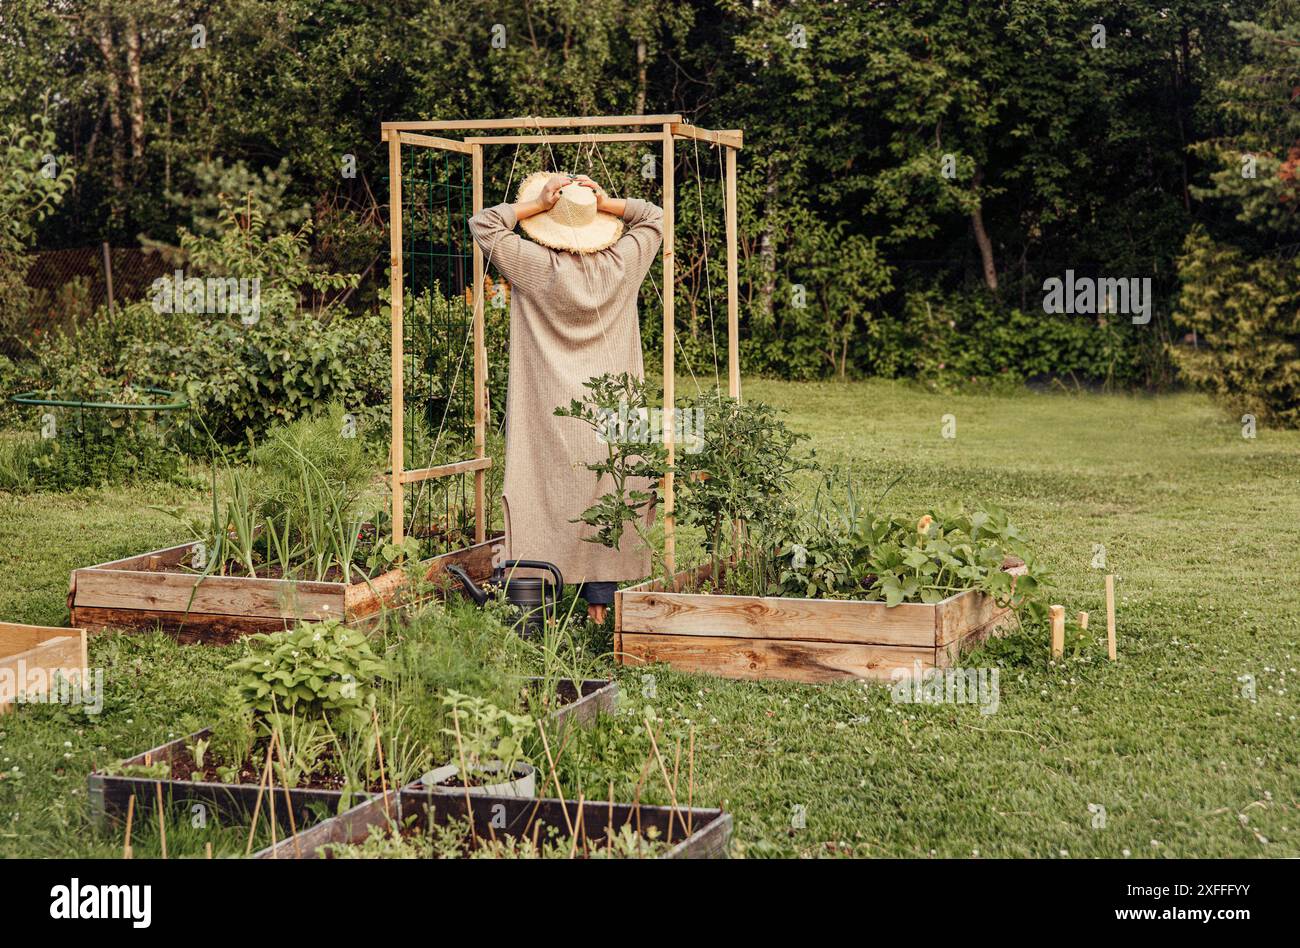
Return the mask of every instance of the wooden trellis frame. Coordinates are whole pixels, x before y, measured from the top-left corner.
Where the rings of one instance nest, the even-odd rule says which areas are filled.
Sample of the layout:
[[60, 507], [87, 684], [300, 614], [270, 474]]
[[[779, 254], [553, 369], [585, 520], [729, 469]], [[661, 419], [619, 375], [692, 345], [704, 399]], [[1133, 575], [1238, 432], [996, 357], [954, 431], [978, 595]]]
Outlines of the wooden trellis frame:
[[[493, 461], [486, 454], [486, 389], [487, 367], [483, 309], [484, 257], [476, 243], [473, 248], [474, 458], [424, 469], [406, 469], [404, 453], [403, 352], [402, 146], [421, 147], [467, 154], [471, 157], [472, 208], [475, 215], [483, 209], [483, 148], [498, 145], [617, 142], [661, 142], [662, 153], [664, 230], [663, 247], [663, 324], [664, 442], [670, 467], [674, 460], [675, 356], [674, 309], [675, 142], [681, 138], [719, 145], [725, 155], [724, 196], [727, 289], [728, 392], [735, 399], [741, 395], [738, 340], [737, 155], [743, 146], [742, 130], [711, 131], [685, 123], [679, 114], [466, 120], [382, 122], [382, 140], [388, 143], [390, 186], [391, 344], [392, 351], [391, 446], [393, 542], [401, 544], [404, 533], [404, 484], [472, 472], [475, 476], [475, 543], [483, 543], [487, 535], [486, 474]], [[670, 577], [675, 571], [674, 475], [670, 469], [663, 480], [664, 565]], [[598, 128], [632, 128], [638, 130], [609, 133], [592, 131], [552, 132], [543, 129], [594, 129]], [[455, 139], [437, 133], [486, 132]]]

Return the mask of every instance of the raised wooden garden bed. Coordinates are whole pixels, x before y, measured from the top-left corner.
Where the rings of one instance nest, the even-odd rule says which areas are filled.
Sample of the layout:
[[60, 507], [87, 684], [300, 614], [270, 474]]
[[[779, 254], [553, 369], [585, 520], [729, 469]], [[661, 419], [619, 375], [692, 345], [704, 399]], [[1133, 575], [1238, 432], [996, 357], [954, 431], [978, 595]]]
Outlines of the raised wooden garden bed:
[[[88, 796], [92, 817], [97, 822], [124, 817], [132, 794], [136, 796], [136, 808], [153, 806], [160, 788], [164, 799], [176, 803], [203, 803], [229, 819], [243, 820], [250, 816], [256, 804], [258, 788], [256, 784], [235, 784], [122, 775], [96, 772], [88, 776]], [[547, 729], [559, 734], [567, 725], [588, 726], [601, 713], [612, 713], [616, 706], [618, 694], [617, 682], [601, 679], [588, 679], [577, 682], [562, 679], [554, 684], [560, 704], [547, 715]], [[284, 803], [287, 798], [293, 809], [295, 826], [303, 827], [323, 809], [330, 814], [338, 813], [343, 794], [337, 790], [298, 788], [287, 790], [276, 787], [277, 821], [287, 830], [291, 825]], [[189, 746], [211, 734], [210, 729], [203, 730], [159, 746], [122, 762], [118, 769], [191, 759]], [[531, 687], [541, 686], [543, 678], [528, 679]], [[62, 633], [81, 632], [84, 644], [84, 631], [61, 629]], [[263, 810], [270, 812], [264, 795]], [[32, 628], [0, 626], [0, 631], [6, 628]]]
[[258, 858], [320, 858], [329, 855], [319, 851], [327, 844], [358, 844], [365, 840], [372, 826], [387, 826], [391, 815], [413, 832], [467, 818], [470, 813], [476, 834], [485, 839], [534, 838], [535, 831], [545, 840], [548, 827], [566, 836], [569, 824], [578, 825], [580, 812], [583, 835], [596, 848], [611, 827], [615, 833], [628, 824], [644, 833], [653, 826], [659, 840], [673, 843], [659, 858], [721, 858], [727, 854], [732, 826], [732, 816], [718, 809], [678, 808], [593, 801], [580, 804], [570, 800], [480, 796], [432, 794], [422, 789], [408, 788], [386, 802], [380, 795], [256, 854]]
[[[409, 579], [404, 570], [393, 570], [372, 579], [352, 583], [303, 581], [235, 576], [199, 576], [181, 566], [191, 560], [195, 544], [189, 543], [73, 571], [68, 600], [73, 622], [94, 632], [112, 628], [146, 630], [158, 627], [185, 643], [226, 644], [246, 634], [277, 631], [299, 619], [314, 620], [337, 618], [350, 622], [369, 617], [399, 598]], [[487, 541], [431, 559], [423, 564], [429, 580], [443, 573], [448, 565], [459, 565], [475, 580], [489, 578], [498, 536]]]
[[[588, 679], [577, 682], [565, 679], [554, 683], [559, 703], [547, 716], [549, 730], [561, 731], [571, 723], [584, 727], [592, 724], [600, 713], [611, 714], [616, 710], [619, 692], [618, 682], [605, 679]], [[530, 687], [539, 688], [544, 684], [544, 678], [530, 678]]]
[[936, 604], [903, 603], [890, 608], [882, 602], [685, 593], [710, 575], [710, 567], [676, 574], [672, 592], [659, 581], [648, 581], [615, 593], [615, 651], [621, 664], [664, 663], [681, 670], [749, 680], [775, 679], [806, 682], [823, 682], [841, 679], [889, 679], [896, 669], [951, 667], [966, 649], [1014, 620], [1014, 614], [977, 590], [958, 593]]
[[[92, 820], [99, 826], [126, 819], [130, 798], [134, 795], [136, 814], [153, 809], [160, 795], [166, 805], [188, 807], [198, 803], [211, 808], [209, 814], [229, 823], [247, 823], [257, 805], [258, 784], [236, 784], [113, 774], [100, 771], [88, 776], [88, 799]], [[275, 818], [282, 831], [287, 833], [339, 812], [343, 797], [342, 790], [306, 788], [287, 789], [277, 784], [275, 791]], [[210, 736], [210, 729], [204, 729], [188, 736], [159, 746], [122, 762], [121, 767], [141, 767], [192, 759], [188, 747], [196, 740]], [[262, 789], [261, 814], [269, 815], [271, 809], [267, 791]], [[368, 798], [369, 794], [353, 793], [353, 797]]]
[[25, 700], [42, 700], [51, 697], [50, 692], [60, 677], [69, 684], [84, 685], [88, 669], [86, 631], [81, 628], [66, 628], [0, 623], [0, 714], [5, 713], [20, 696]]

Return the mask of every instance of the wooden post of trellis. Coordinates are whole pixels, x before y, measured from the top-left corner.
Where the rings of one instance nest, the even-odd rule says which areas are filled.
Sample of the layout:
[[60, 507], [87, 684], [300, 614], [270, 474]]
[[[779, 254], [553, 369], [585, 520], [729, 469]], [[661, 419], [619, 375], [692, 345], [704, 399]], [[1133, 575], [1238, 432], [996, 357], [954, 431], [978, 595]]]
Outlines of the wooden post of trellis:
[[674, 203], [675, 150], [672, 124], [665, 124], [663, 130], [662, 167], [663, 189], [663, 337], [663, 443], [665, 448], [667, 468], [664, 478], [664, 562], [667, 588], [671, 589], [675, 570], [674, 459], [675, 387], [675, 337], [674, 314], [675, 280], [674, 241], [675, 208]]
[[729, 393], [733, 398], [739, 399], [741, 394], [739, 349], [738, 314], [737, 207], [737, 153], [735, 148], [726, 147], [725, 202], [728, 341], [728, 361]]
[[403, 264], [402, 162], [400, 136], [394, 135], [389, 138], [390, 220], [391, 366], [391, 426], [390, 459], [392, 506], [392, 532], [393, 544], [401, 546], [404, 532], [404, 512], [403, 475], [405, 470], [404, 447], [403, 314], [404, 293]]
[[[483, 253], [475, 240], [473, 244], [473, 275], [474, 417], [474, 443], [476, 459], [486, 459], [486, 357], [484, 315], [485, 270]], [[486, 470], [481, 468], [475, 471], [475, 543], [483, 543], [486, 537]], [[477, 215], [483, 208], [483, 151], [481, 145], [473, 145], [471, 155], [472, 185], [472, 210]]]

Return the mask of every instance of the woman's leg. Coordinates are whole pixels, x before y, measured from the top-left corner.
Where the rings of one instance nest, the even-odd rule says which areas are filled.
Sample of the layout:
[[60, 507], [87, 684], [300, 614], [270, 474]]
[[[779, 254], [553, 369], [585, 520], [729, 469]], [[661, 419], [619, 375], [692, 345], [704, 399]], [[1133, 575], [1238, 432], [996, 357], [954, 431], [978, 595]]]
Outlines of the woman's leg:
[[597, 624], [603, 624], [607, 615], [608, 607], [612, 604], [617, 586], [617, 582], [586, 582], [579, 585], [578, 595], [588, 603], [588, 617]]

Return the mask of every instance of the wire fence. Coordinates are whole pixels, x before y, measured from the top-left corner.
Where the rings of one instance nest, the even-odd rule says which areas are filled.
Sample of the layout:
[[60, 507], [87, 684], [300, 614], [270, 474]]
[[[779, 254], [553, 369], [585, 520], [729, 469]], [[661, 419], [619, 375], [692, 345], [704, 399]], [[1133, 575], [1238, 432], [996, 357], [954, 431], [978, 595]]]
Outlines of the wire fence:
[[116, 248], [104, 244], [96, 246], [39, 251], [29, 256], [26, 285], [36, 292], [33, 302], [0, 339], [0, 354], [16, 361], [29, 358], [39, 349], [43, 339], [58, 331], [73, 332], [100, 307], [115, 307], [125, 301], [140, 299], [147, 294], [154, 281], [173, 269], [160, 253], [134, 248]]

